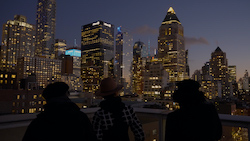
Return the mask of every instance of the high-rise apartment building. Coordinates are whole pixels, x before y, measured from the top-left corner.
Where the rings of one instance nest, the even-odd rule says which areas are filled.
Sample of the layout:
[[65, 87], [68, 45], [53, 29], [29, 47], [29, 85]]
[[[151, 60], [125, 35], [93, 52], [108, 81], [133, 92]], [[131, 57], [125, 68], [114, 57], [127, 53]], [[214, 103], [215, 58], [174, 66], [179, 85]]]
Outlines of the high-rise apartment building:
[[86, 92], [92, 93], [96, 91], [99, 87], [100, 81], [104, 78], [111, 76], [112, 78], [114, 75], [114, 25], [101, 21], [96, 21], [96, 22], [85, 25], [82, 26], [81, 37], [81, 75], [83, 82], [83, 91]]
[[133, 54], [132, 71], [132, 92], [138, 95], [142, 95], [143, 91], [143, 80], [142, 73], [144, 68], [143, 63], [142, 52], [143, 54], [142, 50], [145, 46], [144, 42], [138, 41], [136, 42], [135, 43], [133, 47]]
[[36, 46], [35, 55], [38, 56], [44, 56], [47, 58], [49, 58], [54, 59], [55, 57], [54, 42], [55, 44], [55, 36], [56, 16], [56, 0], [38, 0], [37, 6], [36, 23]]
[[66, 50], [67, 44], [66, 45], [66, 40], [60, 39], [55, 39], [55, 43], [54, 47], [55, 51], [55, 58], [57, 59], [60, 55], [64, 55]]
[[22, 57], [33, 57], [34, 55], [35, 41], [35, 26], [28, 23], [27, 24], [27, 20], [25, 16], [21, 15], [15, 15], [13, 20], [11, 20], [7, 21], [7, 23], [3, 25], [2, 40], [2, 44], [0, 52], [0, 69], [9, 72], [16, 72], [16, 68], [18, 59]]
[[[114, 66], [115, 70], [114, 69], [115, 73], [116, 82], [120, 84], [124, 85], [124, 89], [126, 88], [130, 88], [130, 81], [131, 72], [130, 67], [131, 69], [131, 64], [133, 56], [133, 45], [132, 47], [133, 42], [133, 38], [129, 31], [120, 27], [117, 28], [116, 41], [116, 45], [115, 52], [116, 50], [115, 58], [115, 62]], [[126, 86], [127, 83], [129, 86]]]
[[170, 7], [165, 18], [162, 23], [159, 29], [158, 44], [158, 59], [162, 59], [163, 65], [166, 70], [169, 74], [170, 83], [171, 82], [181, 81], [187, 78], [188, 73], [187, 75], [186, 68], [187, 68], [186, 63], [187, 59], [186, 54], [184, 40], [183, 31], [183, 27], [180, 22], [176, 15], [176, 14], [172, 7]]

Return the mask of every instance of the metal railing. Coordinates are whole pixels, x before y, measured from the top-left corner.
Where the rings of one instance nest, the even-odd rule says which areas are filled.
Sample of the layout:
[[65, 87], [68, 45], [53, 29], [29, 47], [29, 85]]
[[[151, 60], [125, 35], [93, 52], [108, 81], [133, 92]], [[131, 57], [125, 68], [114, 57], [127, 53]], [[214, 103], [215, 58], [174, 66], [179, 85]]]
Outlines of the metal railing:
[[[10, 140], [5, 133], [1, 131], [6, 131], [10, 132], [13, 130], [15, 130], [20, 127], [27, 127], [31, 121], [35, 118], [37, 114], [18, 114], [16, 115], [4, 115], [0, 116], [0, 138], [3, 139]], [[138, 108], [134, 108], [134, 109], [136, 113], [139, 118], [142, 117], [149, 119], [153, 118], [157, 120], [158, 124], [158, 129], [157, 136], [158, 136], [157, 140], [162, 141], [164, 140], [165, 125], [165, 121], [167, 114], [171, 111], [156, 109]], [[219, 114], [219, 116], [221, 120], [223, 126], [240, 127], [249, 129], [248, 130], [248, 134], [249, 136], [250, 134], [250, 116], [241, 116], [231, 115]], [[91, 120], [93, 116], [95, 111], [100, 108], [89, 108], [80, 110], [87, 114]], [[22, 133], [24, 133], [26, 128], [22, 128], [19, 132], [20, 132], [20, 141], [22, 137]], [[248, 141], [250, 141], [250, 139], [248, 135]], [[14, 136], [10, 134], [9, 134], [9, 136]]]

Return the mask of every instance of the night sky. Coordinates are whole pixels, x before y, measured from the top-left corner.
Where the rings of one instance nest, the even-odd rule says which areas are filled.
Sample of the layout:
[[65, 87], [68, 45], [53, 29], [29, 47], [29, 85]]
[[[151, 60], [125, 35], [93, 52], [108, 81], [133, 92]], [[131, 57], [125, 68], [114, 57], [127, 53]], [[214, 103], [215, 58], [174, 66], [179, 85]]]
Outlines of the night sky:
[[[158, 30], [170, 6], [172, 6], [184, 29], [184, 34], [186, 41], [186, 49], [189, 49], [189, 62], [191, 74], [192, 75], [195, 69], [199, 69], [211, 58], [211, 54], [216, 48], [218, 46], [226, 53], [228, 61], [228, 65], [236, 65], [237, 69], [237, 80], [244, 75], [244, 71], [247, 70], [250, 72], [250, 21], [250, 0], [211, 0], [207, 1], [195, 0], [117, 0], [57, 0], [56, 29], [56, 38], [65, 39], [69, 48], [74, 45], [74, 39], [77, 39], [77, 43], [80, 48], [81, 30], [81, 26], [87, 24], [100, 20], [113, 24], [115, 27], [120, 26], [130, 30], [133, 34], [135, 43], [138, 39], [146, 44], [150, 38], [152, 50], [157, 47]], [[2, 33], [2, 25], [8, 21], [6, 20], [13, 20], [15, 14], [20, 14], [27, 17], [28, 23], [35, 24], [37, 0], [5, 0], [1, 2], [0, 17], [0, 30]], [[1, 33], [0, 38], [2, 38]]]

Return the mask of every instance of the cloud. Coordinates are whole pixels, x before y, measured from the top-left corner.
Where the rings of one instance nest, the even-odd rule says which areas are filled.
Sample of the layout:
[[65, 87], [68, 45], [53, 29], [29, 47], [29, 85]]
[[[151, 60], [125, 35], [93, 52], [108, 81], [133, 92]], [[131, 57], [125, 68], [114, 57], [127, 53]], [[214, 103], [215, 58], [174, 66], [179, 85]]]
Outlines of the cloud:
[[185, 44], [188, 48], [189, 47], [193, 45], [209, 45], [209, 42], [207, 41], [208, 40], [203, 37], [198, 38], [192, 37], [185, 37]]
[[157, 35], [158, 33], [158, 29], [153, 28], [147, 25], [143, 25], [143, 26], [138, 27], [132, 30], [133, 35], [134, 34], [143, 35]]

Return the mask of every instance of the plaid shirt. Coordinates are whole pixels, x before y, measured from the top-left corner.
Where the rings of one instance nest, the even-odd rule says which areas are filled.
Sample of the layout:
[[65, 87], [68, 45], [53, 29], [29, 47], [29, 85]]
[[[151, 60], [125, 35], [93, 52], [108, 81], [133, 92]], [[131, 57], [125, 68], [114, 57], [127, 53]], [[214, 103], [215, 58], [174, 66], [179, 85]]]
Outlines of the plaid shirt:
[[[97, 136], [98, 141], [99, 140], [102, 140], [103, 135], [103, 131], [108, 129], [113, 126], [114, 122], [114, 118], [113, 114], [109, 112], [102, 109], [99, 109], [94, 115], [92, 123], [93, 125], [94, 130]], [[134, 135], [136, 141], [144, 141], [144, 134], [141, 123], [139, 121], [134, 112], [132, 107], [128, 106], [125, 106], [124, 110], [123, 108], [123, 114], [122, 119], [131, 129]]]

